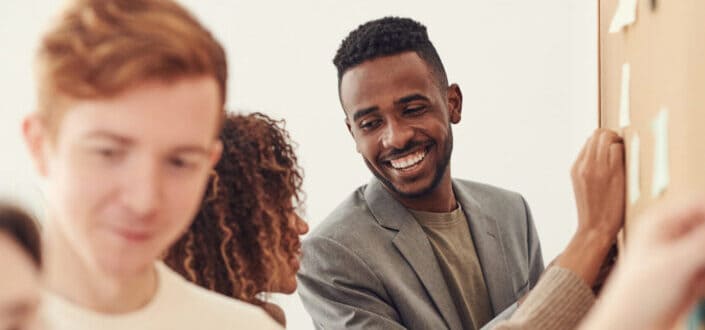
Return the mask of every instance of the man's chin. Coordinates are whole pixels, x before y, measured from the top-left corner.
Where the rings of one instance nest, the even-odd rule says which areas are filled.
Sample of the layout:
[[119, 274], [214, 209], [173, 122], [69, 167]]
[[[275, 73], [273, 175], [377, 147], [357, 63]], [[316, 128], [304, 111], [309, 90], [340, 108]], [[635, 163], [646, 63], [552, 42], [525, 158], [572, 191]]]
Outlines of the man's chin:
[[425, 175], [419, 175], [418, 177], [409, 179], [407, 183], [395, 182], [387, 173], [381, 172], [372, 166], [371, 166], [369, 162], [365, 160], [367, 166], [373, 174], [383, 185], [387, 190], [401, 198], [410, 199], [414, 199], [421, 198], [429, 194], [439, 185], [440, 178], [437, 172], [430, 178]]
[[435, 187], [434, 188], [433, 182], [422, 184], [419, 182], [414, 182], [410, 184], [401, 184], [395, 183], [385, 178], [382, 182], [389, 191], [395, 194], [400, 197], [408, 199], [414, 199], [421, 198], [431, 193]]
[[379, 175], [379, 173], [375, 173], [376, 177], [380, 180], [387, 189], [389, 191], [402, 198], [409, 199], [418, 199], [426, 197], [435, 191], [438, 187], [443, 177], [443, 171], [437, 171], [430, 175], [422, 175], [407, 182], [396, 182], [385, 176]]
[[427, 187], [422, 189], [408, 190], [403, 190], [396, 187], [395, 186], [394, 191], [394, 192], [399, 196], [406, 199], [419, 199], [430, 194], [432, 190], [431, 187]]

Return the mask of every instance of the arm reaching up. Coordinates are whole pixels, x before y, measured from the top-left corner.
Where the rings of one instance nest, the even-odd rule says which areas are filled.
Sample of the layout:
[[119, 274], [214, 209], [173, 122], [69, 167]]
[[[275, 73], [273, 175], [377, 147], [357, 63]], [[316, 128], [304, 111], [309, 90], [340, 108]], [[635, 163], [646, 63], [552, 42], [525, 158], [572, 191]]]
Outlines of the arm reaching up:
[[527, 297], [510, 320], [496, 325], [495, 330], [528, 329], [571, 329], [577, 326], [594, 302], [594, 296], [590, 288], [598, 277], [602, 265], [623, 225], [624, 215], [624, 188], [625, 184], [624, 161], [624, 148], [621, 137], [611, 131], [598, 129], [587, 142], [575, 162], [571, 172], [578, 212], [578, 229], [564, 251], [546, 271], [537, 285]]

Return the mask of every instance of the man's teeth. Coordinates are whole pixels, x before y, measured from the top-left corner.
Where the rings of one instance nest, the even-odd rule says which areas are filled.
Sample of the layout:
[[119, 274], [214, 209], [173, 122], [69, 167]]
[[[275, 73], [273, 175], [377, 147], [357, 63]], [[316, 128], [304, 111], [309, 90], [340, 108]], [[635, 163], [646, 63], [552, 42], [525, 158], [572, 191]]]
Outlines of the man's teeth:
[[391, 165], [396, 169], [402, 169], [410, 167], [417, 164], [423, 160], [426, 154], [426, 150], [420, 150], [420, 151], [413, 153], [401, 158], [390, 161]]

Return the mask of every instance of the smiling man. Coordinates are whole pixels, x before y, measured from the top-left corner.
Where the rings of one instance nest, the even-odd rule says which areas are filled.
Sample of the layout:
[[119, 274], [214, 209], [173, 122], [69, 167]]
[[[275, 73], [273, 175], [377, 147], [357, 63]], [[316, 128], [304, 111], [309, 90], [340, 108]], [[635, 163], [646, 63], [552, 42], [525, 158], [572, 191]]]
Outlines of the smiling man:
[[45, 293], [40, 316], [48, 329], [94, 330], [127, 329], [276, 329], [280, 328], [258, 308], [211, 292], [189, 283], [159, 261], [168, 247], [188, 229], [201, 201], [209, 173], [220, 156], [222, 147], [217, 137], [224, 112], [227, 72], [224, 52], [220, 44], [183, 8], [170, 0], [74, 0], [42, 40], [38, 56], [38, 111], [28, 116], [23, 126], [26, 141], [38, 172], [46, 180], [47, 218], [44, 229], [45, 275]]
[[300, 294], [317, 327], [329, 329], [478, 329], [504, 311], [510, 314], [514, 303], [536, 283], [544, 267], [540, 247], [529, 209], [519, 194], [483, 184], [451, 178], [450, 164], [453, 142], [451, 125], [461, 121], [462, 94], [458, 84], [448, 84], [444, 67], [422, 24], [406, 18], [384, 18], [363, 24], [346, 37], [333, 60], [338, 70], [339, 94], [348, 129], [365, 163], [375, 177], [369, 184], [361, 187], [345, 200], [304, 242], [304, 257], [299, 277], [301, 285]]

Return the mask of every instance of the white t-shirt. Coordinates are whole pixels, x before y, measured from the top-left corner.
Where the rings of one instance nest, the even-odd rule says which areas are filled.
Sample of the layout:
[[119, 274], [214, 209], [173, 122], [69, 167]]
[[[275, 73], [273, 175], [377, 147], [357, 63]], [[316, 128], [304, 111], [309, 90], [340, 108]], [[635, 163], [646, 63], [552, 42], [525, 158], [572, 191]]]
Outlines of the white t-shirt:
[[123, 314], [104, 314], [83, 308], [49, 292], [44, 292], [41, 310], [41, 321], [47, 330], [118, 330], [131, 329], [157, 330], [260, 329], [283, 329], [258, 307], [206, 290], [187, 281], [159, 261], [156, 265], [158, 280], [158, 288], [152, 300], [145, 306], [139, 310]]

